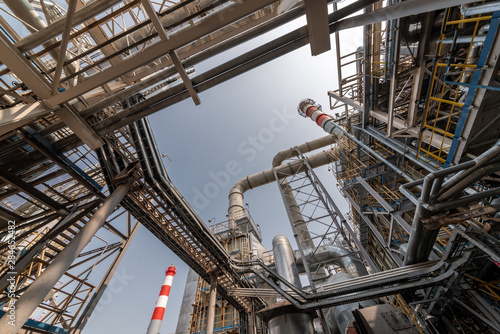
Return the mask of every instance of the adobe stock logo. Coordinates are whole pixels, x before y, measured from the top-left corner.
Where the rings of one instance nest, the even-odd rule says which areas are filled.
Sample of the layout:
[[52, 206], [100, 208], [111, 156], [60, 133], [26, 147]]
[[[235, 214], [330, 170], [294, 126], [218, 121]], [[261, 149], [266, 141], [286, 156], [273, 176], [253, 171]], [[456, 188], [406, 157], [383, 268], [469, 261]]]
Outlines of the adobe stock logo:
[[[268, 126], [260, 129], [257, 133], [249, 136], [237, 145], [237, 150], [240, 156], [244, 158], [246, 162], [253, 162], [257, 157], [259, 152], [264, 151], [269, 144], [273, 142], [277, 133], [283, 132], [293, 119], [299, 115], [294, 111], [288, 111], [285, 106], [282, 110], [273, 109], [271, 118], [269, 119]], [[231, 160], [226, 163], [225, 169], [215, 172], [211, 170], [208, 174], [211, 180], [200, 188], [197, 187], [193, 188], [193, 196], [192, 205], [195, 210], [201, 210], [205, 208], [210, 204], [210, 200], [215, 198], [220, 195], [223, 189], [228, 193], [228, 187], [236, 181], [236, 177], [240, 175], [243, 169], [240, 163], [235, 160]]]
[[104, 310], [107, 305], [111, 304], [114, 295], [118, 294], [125, 290], [128, 285], [135, 279], [135, 276], [129, 275], [126, 273], [125, 268], [121, 268], [121, 272], [116, 272], [111, 279], [100, 300], [95, 310], [96, 312], [100, 312]]

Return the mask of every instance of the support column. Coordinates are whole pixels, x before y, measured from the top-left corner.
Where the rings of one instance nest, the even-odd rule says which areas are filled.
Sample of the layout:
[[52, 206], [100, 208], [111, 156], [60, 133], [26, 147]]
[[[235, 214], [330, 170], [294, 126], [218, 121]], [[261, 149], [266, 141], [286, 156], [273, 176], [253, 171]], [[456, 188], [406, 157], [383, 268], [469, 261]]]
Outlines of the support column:
[[207, 313], [207, 321], [206, 334], [213, 334], [214, 326], [215, 308], [216, 304], [217, 274], [218, 273], [215, 272], [211, 273], [211, 278], [209, 294], [209, 301]]
[[57, 255], [47, 268], [28, 288], [16, 303], [15, 314], [15, 319], [11, 320], [7, 314], [0, 319], [0, 334], [16, 334], [43, 300], [81, 252], [91, 240], [98, 230], [102, 227], [109, 216], [119, 204], [129, 191], [133, 184], [134, 180], [130, 179], [127, 183], [121, 185], [107, 198], [103, 204], [69, 244]]

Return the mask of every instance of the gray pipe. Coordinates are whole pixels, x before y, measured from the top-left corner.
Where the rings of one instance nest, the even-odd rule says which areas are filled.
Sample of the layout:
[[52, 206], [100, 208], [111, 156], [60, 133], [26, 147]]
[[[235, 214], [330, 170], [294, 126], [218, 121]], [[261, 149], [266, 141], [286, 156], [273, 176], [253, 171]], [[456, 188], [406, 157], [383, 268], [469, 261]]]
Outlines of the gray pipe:
[[462, 15], [465, 17], [468, 16], [478, 15], [480, 14], [492, 12], [500, 10], [500, 2], [496, 1], [495, 1], [488, 3], [484, 4], [480, 4], [472, 7], [467, 4], [462, 5], [460, 10]]
[[[278, 274], [298, 288], [302, 288], [292, 248], [286, 236], [278, 235], [273, 238], [272, 244], [276, 267]], [[270, 334], [314, 334], [314, 328], [312, 319], [310, 315], [306, 313], [287, 313], [283, 314], [283, 312], [276, 312], [278, 315], [269, 320], [268, 325]], [[290, 289], [280, 282], [280, 287], [285, 290], [290, 290]]]
[[184, 334], [189, 332], [190, 325], [191, 321], [191, 316], [193, 312], [193, 306], [195, 299], [196, 295], [196, 291], [198, 280], [198, 276], [194, 270], [190, 268], [188, 272], [184, 293], [178, 320], [175, 333], [178, 334]]
[[[276, 267], [278, 274], [291, 283], [297, 287], [302, 288], [294, 255], [294, 252], [286, 236], [282, 235], [278, 235], [273, 238], [272, 245], [273, 251]], [[290, 290], [282, 283], [280, 283], [280, 287], [284, 290]]]
[[211, 279], [209, 293], [209, 300], [207, 308], [208, 308], [207, 313], [207, 321], [205, 334], [212, 334], [214, 329], [214, 321], [216, 304], [217, 286], [217, 273], [214, 272], [210, 275]]
[[385, 7], [381, 9], [367, 13], [347, 18], [334, 24], [333, 30], [336, 31], [353, 28], [355, 27], [369, 25], [378, 22], [386, 21], [418, 14], [422, 13], [431, 12], [442, 9], [469, 3], [480, 2], [477, 0], [442, 0], [438, 1], [432, 0], [408, 0], [394, 5]]
[[[458, 44], [463, 44], [470, 43], [472, 40], [472, 36], [460, 36], [455, 39], [453, 38], [447, 38], [439, 41], [438, 39], [437, 43], [448, 44], [453, 44], [454, 42]], [[483, 42], [487, 39], [485, 35], [478, 35], [474, 37], [474, 42]]]
[[[328, 244], [319, 246], [317, 250], [312, 248], [304, 249], [304, 254], [307, 259], [310, 266], [312, 266], [319, 263], [332, 264], [332, 263], [342, 267], [354, 266], [357, 271], [359, 276], [363, 276], [368, 274], [366, 268], [362, 263], [351, 256], [351, 252], [343, 247], [332, 244]], [[303, 267], [303, 263], [297, 251], [295, 251], [295, 256], [297, 260], [297, 267]], [[314, 252], [314, 255], [311, 259], [311, 256]]]
[[[245, 177], [233, 185], [229, 195], [229, 207], [228, 212], [230, 217], [234, 216], [235, 213], [243, 211], [243, 194], [248, 190], [276, 181], [274, 174], [273, 169], [269, 169], [259, 173]], [[331, 160], [330, 155], [333, 150], [326, 150], [306, 157], [310, 165], [314, 168], [328, 164]], [[306, 170], [304, 164], [299, 160], [279, 166], [277, 169], [280, 174], [293, 174]]]
[[109, 216], [115, 209], [126, 195], [133, 184], [135, 180], [131, 179], [126, 183], [121, 185], [107, 198], [103, 204], [77, 234], [53, 260], [45, 270], [28, 288], [16, 303], [15, 326], [9, 324], [10, 319], [7, 314], [0, 319], [0, 334], [13, 334], [18, 333], [24, 324], [62, 276], [103, 225]]

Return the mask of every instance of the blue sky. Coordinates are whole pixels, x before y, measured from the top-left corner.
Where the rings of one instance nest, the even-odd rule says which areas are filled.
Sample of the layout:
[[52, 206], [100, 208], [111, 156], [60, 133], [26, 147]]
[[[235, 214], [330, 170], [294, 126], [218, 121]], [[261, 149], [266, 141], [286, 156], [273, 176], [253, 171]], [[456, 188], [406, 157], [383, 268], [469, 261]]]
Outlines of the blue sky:
[[[296, 110], [299, 100], [308, 97], [323, 105], [324, 111], [329, 112], [327, 91], [336, 89], [335, 53], [331, 51], [312, 58], [308, 45], [291, 53], [200, 94], [202, 104], [196, 107], [191, 100], [186, 100], [149, 117], [161, 153], [166, 153], [172, 161], [168, 174], [176, 186], [205, 222], [215, 217], [217, 223], [226, 220], [229, 190], [234, 183], [245, 176], [270, 168], [273, 156], [279, 151], [325, 135], [322, 129], [310, 120], [299, 116]], [[171, 263], [175, 263], [177, 270], [162, 327], [161, 333], [174, 333], [188, 269], [186, 265], [148, 231], [141, 227], [110, 285], [85, 329], [85, 333], [145, 333], [167, 268]], [[273, 183], [247, 192], [245, 200], [255, 221], [262, 229], [264, 246], [269, 249], [273, 237], [277, 234], [286, 234], [294, 245], [290, 227], [277, 186]], [[258, 45], [265, 39], [276, 37], [306, 23], [302, 18], [259, 39], [196, 66], [197, 73], [201, 73], [214, 64], [218, 64]], [[335, 180], [325, 167], [317, 171], [324, 184], [344, 209], [343, 199], [335, 190]], [[353, 50], [362, 43], [361, 33], [359, 29], [344, 32], [342, 48]], [[230, 180], [220, 175], [230, 175]], [[165, 166], [169, 165], [169, 160], [165, 159]]]

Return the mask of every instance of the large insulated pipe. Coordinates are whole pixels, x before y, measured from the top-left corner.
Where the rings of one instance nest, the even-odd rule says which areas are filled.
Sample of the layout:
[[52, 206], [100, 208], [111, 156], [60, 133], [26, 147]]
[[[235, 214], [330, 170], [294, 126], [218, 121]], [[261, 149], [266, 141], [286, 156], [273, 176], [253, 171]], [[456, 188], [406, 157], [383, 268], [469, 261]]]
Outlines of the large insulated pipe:
[[[325, 317], [331, 333], [336, 334], [341, 334], [346, 333], [349, 326], [355, 319], [352, 312], [357, 309], [361, 307], [362, 308], [369, 307], [376, 304], [371, 300], [365, 300], [357, 303], [351, 303], [329, 308], [325, 313]], [[329, 277], [325, 284], [332, 284], [350, 280], [354, 278], [352, 275], [345, 273], [338, 273]]]
[[126, 195], [134, 183], [134, 179], [132, 177], [128, 182], [117, 187], [115, 191], [105, 200], [103, 204], [77, 234], [55, 258], [36, 280], [29, 286], [16, 303], [16, 312], [13, 326], [8, 323], [12, 320], [6, 315], [0, 319], [0, 334], [15, 334], [19, 332], [26, 321], [52, 289], [57, 282], [68, 269], [81, 252], [91, 240], [99, 229], [103, 226], [106, 220], [119, 204]]
[[500, 4], [498, 1], [494, 1], [488, 3], [471, 6], [468, 4], [461, 5], [461, 10], [460, 8], [461, 13], [464, 17], [469, 16], [498, 11], [500, 10]]
[[172, 283], [173, 278], [176, 273], [175, 265], [173, 263], [164, 274], [166, 274], [154, 311], [149, 325], [147, 330], [147, 334], [159, 334], [162, 322], [167, 304]]
[[[278, 235], [273, 238], [272, 242], [273, 252], [275, 260], [276, 265], [276, 269], [279, 275], [297, 287], [302, 288], [296, 264], [293, 250], [290, 244], [288, 239], [283, 235]], [[280, 283], [280, 287], [285, 290], [288, 289], [283, 283]]]

